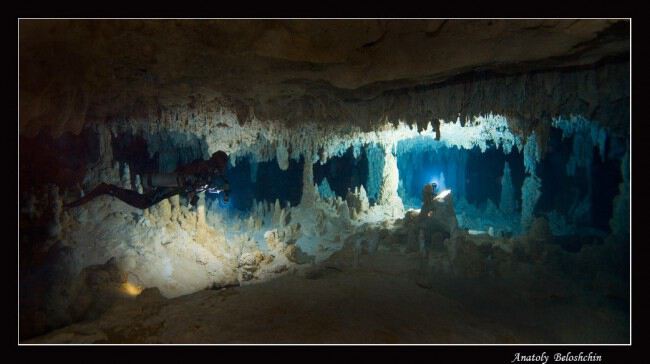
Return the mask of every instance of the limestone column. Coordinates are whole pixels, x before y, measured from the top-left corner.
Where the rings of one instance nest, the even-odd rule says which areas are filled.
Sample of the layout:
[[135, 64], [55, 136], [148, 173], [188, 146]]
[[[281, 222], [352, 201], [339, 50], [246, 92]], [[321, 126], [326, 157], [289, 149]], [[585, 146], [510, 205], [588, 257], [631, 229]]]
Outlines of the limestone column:
[[369, 198], [376, 202], [378, 196], [379, 190], [381, 186], [381, 176], [383, 168], [383, 151], [373, 144], [368, 144], [365, 149], [368, 162], [368, 178], [366, 187]]
[[202, 192], [198, 194], [199, 198], [199, 200], [197, 204], [197, 223], [200, 227], [206, 225], [206, 207], [205, 196], [205, 192]]
[[397, 192], [399, 183], [399, 173], [397, 165], [397, 160], [391, 150], [393, 146], [386, 146], [384, 149], [384, 168], [383, 168], [381, 185], [378, 200], [378, 205], [381, 205], [390, 212], [392, 216], [404, 214], [404, 208], [403, 203]]
[[303, 206], [312, 206], [318, 195], [317, 187], [314, 185], [313, 178], [313, 165], [311, 155], [304, 156], [303, 171], [303, 183], [301, 200], [300, 205]]

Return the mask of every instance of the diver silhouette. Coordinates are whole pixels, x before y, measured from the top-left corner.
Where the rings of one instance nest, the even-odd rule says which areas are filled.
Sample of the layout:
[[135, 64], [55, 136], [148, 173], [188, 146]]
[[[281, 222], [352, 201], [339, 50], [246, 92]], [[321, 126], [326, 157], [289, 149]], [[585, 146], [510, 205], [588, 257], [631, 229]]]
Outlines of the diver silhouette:
[[140, 209], [145, 209], [152, 206], [165, 199], [181, 193], [187, 193], [189, 201], [194, 207], [198, 201], [198, 193], [206, 191], [210, 193], [218, 193], [223, 192], [223, 201], [228, 202], [230, 187], [225, 174], [228, 158], [227, 154], [222, 151], [217, 151], [207, 160], [200, 159], [179, 167], [172, 173], [159, 173], [145, 174], [142, 180], [143, 189], [147, 189], [147, 193], [142, 194], [132, 190], [105, 183], [100, 184], [90, 192], [81, 198], [66, 205], [65, 208], [72, 208], [84, 204], [101, 195], [110, 195], [130, 205]]

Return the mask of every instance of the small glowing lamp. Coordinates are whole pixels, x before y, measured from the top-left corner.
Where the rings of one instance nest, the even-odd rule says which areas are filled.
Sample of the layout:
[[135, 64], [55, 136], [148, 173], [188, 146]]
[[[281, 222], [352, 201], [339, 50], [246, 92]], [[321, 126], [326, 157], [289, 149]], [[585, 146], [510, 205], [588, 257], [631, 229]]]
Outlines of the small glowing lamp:
[[129, 282], [127, 282], [122, 284], [122, 288], [124, 292], [131, 296], [136, 296], [140, 294], [142, 290], [143, 289]]

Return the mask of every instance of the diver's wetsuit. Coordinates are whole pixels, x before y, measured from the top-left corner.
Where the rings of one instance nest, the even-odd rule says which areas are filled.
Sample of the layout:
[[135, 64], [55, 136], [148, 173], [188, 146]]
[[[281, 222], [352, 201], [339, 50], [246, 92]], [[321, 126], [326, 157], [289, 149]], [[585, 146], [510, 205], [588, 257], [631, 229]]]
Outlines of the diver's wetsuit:
[[144, 194], [131, 190], [104, 183], [102, 183], [82, 198], [81, 198], [65, 206], [69, 208], [79, 206], [101, 195], [106, 194], [115, 197], [132, 206], [142, 209], [148, 208], [165, 199], [181, 193], [188, 193], [193, 206], [198, 199], [196, 194], [207, 190], [228, 191], [229, 187], [225, 174], [227, 156], [222, 152], [216, 152], [210, 160], [197, 160], [187, 165], [177, 168], [173, 174], [145, 174], [142, 182], [144, 187], [150, 191]]

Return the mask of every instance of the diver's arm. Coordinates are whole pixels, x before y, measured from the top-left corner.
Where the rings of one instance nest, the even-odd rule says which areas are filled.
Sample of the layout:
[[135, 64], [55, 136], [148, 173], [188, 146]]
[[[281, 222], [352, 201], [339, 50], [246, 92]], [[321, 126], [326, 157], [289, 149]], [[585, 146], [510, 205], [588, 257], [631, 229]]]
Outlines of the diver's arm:
[[229, 182], [225, 175], [221, 174], [219, 174], [212, 179], [208, 188], [208, 192], [215, 193], [223, 191], [229, 191], [230, 187]]

